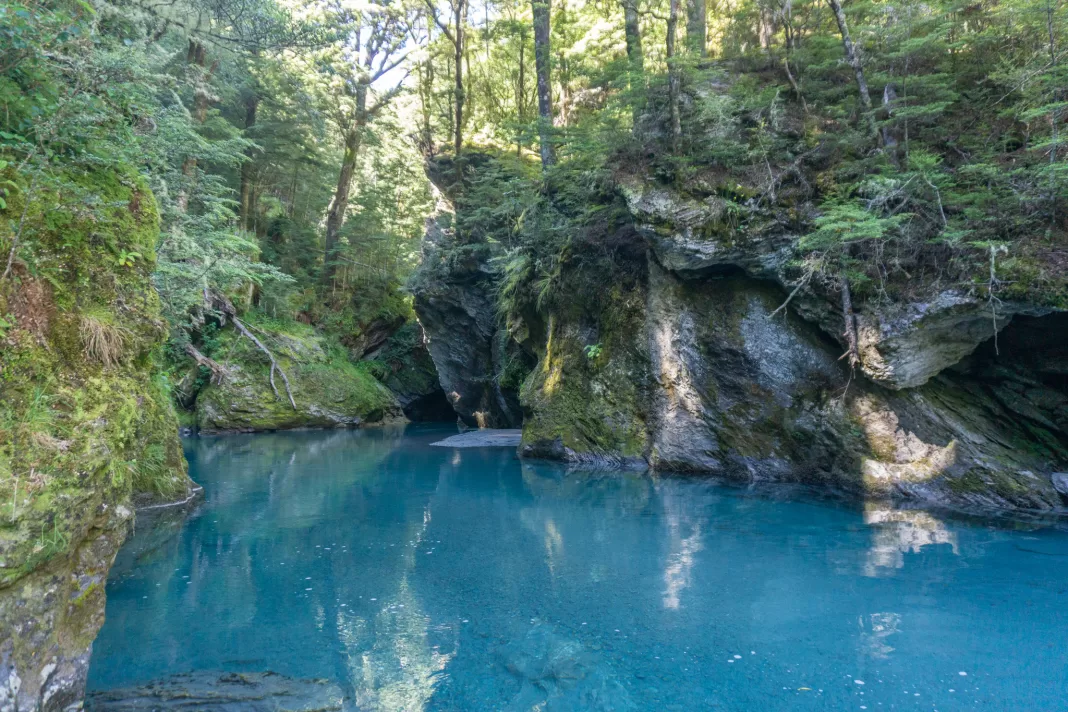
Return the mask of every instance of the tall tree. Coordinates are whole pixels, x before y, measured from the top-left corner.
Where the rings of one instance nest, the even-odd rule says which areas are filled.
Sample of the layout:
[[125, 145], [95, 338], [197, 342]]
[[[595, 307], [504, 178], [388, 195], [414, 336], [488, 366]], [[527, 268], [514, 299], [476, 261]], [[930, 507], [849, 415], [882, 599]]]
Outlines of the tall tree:
[[540, 143], [540, 156], [544, 168], [551, 166], [555, 160], [552, 138], [553, 113], [550, 77], [550, 19], [551, 9], [550, 0], [532, 0], [532, 11], [533, 19], [539, 119], [538, 123]]
[[[253, 185], [253, 176], [255, 168], [253, 160], [253, 147], [249, 146], [245, 151], [245, 159], [241, 167], [239, 197], [239, 226], [248, 232], [253, 226], [252, 215], [254, 206]], [[249, 138], [251, 132], [255, 127], [260, 99], [257, 89], [253, 86], [247, 94], [244, 102], [245, 108], [244, 132], [245, 138]]]
[[681, 85], [680, 68], [677, 62], [677, 30], [680, 0], [669, 0], [669, 15], [667, 21], [666, 54], [669, 78], [669, 99], [671, 142], [673, 152], [678, 152], [681, 135], [681, 110], [680, 105]]
[[[207, 47], [199, 40], [191, 37], [188, 40], [186, 61], [193, 90], [193, 107], [190, 115], [197, 126], [203, 125], [207, 118], [209, 106], [216, 98], [211, 89], [211, 83], [218, 66], [218, 60], [214, 61], [210, 67], [206, 66]], [[185, 182], [179, 191], [176, 203], [179, 211], [185, 213], [188, 209], [191, 184], [196, 178], [197, 158], [188, 154], [182, 163], [182, 172]]]
[[868, 125], [868, 129], [873, 138], [878, 138], [871, 99], [858, 49], [851, 39], [844, 11], [839, 0], [827, 0], [838, 26], [846, 58], [854, 72], [862, 108]]
[[644, 59], [640, 23], [639, 0], [621, 0], [624, 16], [624, 31], [629, 73], [628, 78], [628, 83], [632, 96], [632, 113], [633, 125], [637, 127], [643, 107], [642, 97], [637, 94], [644, 88]]
[[453, 69], [454, 73], [454, 108], [453, 133], [454, 155], [459, 158], [462, 150], [463, 136], [464, 107], [466, 99], [463, 76], [463, 67], [465, 59], [465, 33], [464, 23], [466, 16], [467, 0], [448, 0], [452, 19], [452, 27], [442, 19], [432, 0], [424, 0], [433, 20], [453, 47], [454, 51]]
[[403, 86], [400, 82], [375, 97], [369, 96], [375, 83], [402, 63], [407, 56], [404, 50], [408, 19], [403, 8], [388, 4], [388, 0], [382, 0], [372, 10], [348, 15], [350, 51], [341, 53], [338, 62], [325, 65], [329, 72], [341, 75], [341, 90], [334, 107], [333, 118], [342, 136], [343, 154], [337, 184], [327, 213], [323, 275], [326, 280], [332, 279], [340, 230], [348, 207], [353, 178], [367, 127], [374, 119], [400, 92]]

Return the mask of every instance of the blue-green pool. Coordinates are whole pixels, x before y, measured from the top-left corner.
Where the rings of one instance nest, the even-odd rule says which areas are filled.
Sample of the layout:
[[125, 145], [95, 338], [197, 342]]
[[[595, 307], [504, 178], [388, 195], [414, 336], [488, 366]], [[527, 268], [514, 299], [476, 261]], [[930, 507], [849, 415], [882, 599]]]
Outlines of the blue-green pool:
[[431, 425], [402, 429], [272, 434], [191, 439], [186, 444], [192, 475], [205, 489], [205, 502], [175, 530], [141, 528], [121, 552], [108, 585], [107, 621], [93, 649], [89, 689], [125, 687], [189, 671], [272, 671], [296, 678], [325, 678], [341, 685], [351, 709], [380, 710], [973, 710], [1068, 710], [1068, 534], [1061, 528], [954, 519], [928, 512], [824, 499], [785, 486], [750, 490], [706, 479], [576, 470], [553, 464], [522, 462], [508, 448], [458, 449], [430, 447], [450, 431]]

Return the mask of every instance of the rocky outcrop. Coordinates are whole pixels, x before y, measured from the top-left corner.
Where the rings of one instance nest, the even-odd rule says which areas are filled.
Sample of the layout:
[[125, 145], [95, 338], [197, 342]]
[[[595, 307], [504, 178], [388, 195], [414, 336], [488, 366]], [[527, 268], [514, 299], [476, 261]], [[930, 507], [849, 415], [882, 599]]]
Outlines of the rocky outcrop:
[[406, 417], [413, 422], [444, 421], [455, 421], [456, 415], [442, 388], [433, 360], [427, 347], [424, 331], [417, 321], [411, 320], [394, 333], [379, 350], [368, 354], [367, 358], [381, 367], [379, 377], [395, 396]]
[[[142, 502], [188, 498], [193, 494], [177, 434], [177, 421], [157, 372], [156, 355], [167, 331], [150, 278], [158, 234], [158, 217], [154, 198], [135, 171], [67, 172], [62, 179], [89, 198], [84, 203], [39, 190], [30, 205], [20, 205], [25, 193], [16, 194], [0, 222], [25, 214], [23, 229], [34, 237], [31, 266], [16, 262], [11, 278], [0, 283], [0, 314], [6, 315], [0, 341], [0, 498], [4, 503], [0, 526], [0, 709], [4, 712], [55, 711], [75, 708], [81, 703], [92, 642], [103, 620], [106, 576], [132, 517], [132, 498]], [[137, 260], [118, 266], [112, 252], [139, 255]]]
[[269, 357], [249, 339], [232, 330], [225, 331], [213, 356], [225, 371], [210, 380], [199, 380], [195, 366], [180, 386], [183, 391], [185, 404], [193, 413], [196, 428], [202, 433], [267, 431], [300, 428], [344, 428], [396, 420], [403, 417], [401, 409], [388, 389], [375, 378], [367, 364], [354, 363], [338, 344], [333, 346], [312, 327], [293, 323], [289, 331], [258, 329], [259, 339], [269, 349], [288, 380], [288, 393], [281, 374], [276, 370], [272, 375]]
[[455, 228], [454, 200], [463, 187], [454, 177], [456, 169], [448, 160], [431, 164], [427, 171], [436, 188], [437, 204], [435, 211], [428, 219], [422, 250], [422, 262], [411, 283], [415, 311], [426, 336], [426, 343], [446, 397], [462, 421], [471, 426], [498, 428], [517, 427], [522, 419], [515, 385], [508, 377], [509, 365], [524, 359], [500, 323], [496, 302], [496, 276], [488, 266], [491, 247], [483, 243], [466, 244]]
[[[728, 219], [720, 196], [692, 197], [644, 178], [622, 177], [619, 183], [635, 228], [649, 251], [636, 280], [615, 286], [603, 304], [555, 306], [549, 313], [539, 362], [522, 389], [525, 418], [522, 452], [529, 456], [647, 466], [668, 471], [717, 471], [753, 480], [798, 481], [871, 495], [902, 497], [952, 506], [1066, 510], [1064, 473], [1068, 466], [1068, 316], [1039, 305], [988, 301], [957, 291], [941, 291], [922, 301], [862, 301], [855, 304], [860, 362], [854, 372], [840, 357], [845, 348], [842, 313], [834, 292], [801, 286], [786, 276], [795, 240], [786, 221], [752, 220], [742, 229]], [[605, 278], [576, 270], [561, 279], [564, 292], [582, 281]]]

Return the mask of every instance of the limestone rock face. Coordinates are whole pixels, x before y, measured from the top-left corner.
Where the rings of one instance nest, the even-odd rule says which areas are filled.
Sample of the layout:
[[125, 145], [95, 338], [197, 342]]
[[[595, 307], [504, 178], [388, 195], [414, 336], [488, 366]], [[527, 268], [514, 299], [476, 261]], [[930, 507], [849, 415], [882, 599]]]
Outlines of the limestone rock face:
[[911, 388], [922, 385], [945, 369], [956, 364], [1007, 325], [1014, 315], [1020, 313], [1042, 314], [1044, 310], [1033, 310], [1021, 305], [1000, 303], [993, 309], [984, 301], [953, 291], [943, 291], [930, 301], [909, 303], [902, 305], [873, 305], [858, 314], [858, 341], [862, 370], [869, 379], [893, 389]]
[[714, 194], [701, 199], [682, 195], [675, 189], [659, 185], [639, 176], [622, 176], [619, 186], [634, 221], [635, 228], [646, 238], [658, 262], [666, 269], [679, 273], [699, 272], [730, 266], [756, 273], [774, 273], [787, 256], [783, 250], [795, 238], [781, 230], [733, 230], [729, 202]]

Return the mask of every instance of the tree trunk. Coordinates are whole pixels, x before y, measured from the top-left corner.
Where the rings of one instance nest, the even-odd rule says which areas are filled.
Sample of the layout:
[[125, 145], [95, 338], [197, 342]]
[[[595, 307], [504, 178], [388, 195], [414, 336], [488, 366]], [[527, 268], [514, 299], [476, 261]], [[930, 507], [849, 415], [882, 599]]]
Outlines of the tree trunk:
[[521, 33], [520, 38], [518, 62], [518, 81], [516, 97], [516, 103], [518, 120], [520, 127], [517, 132], [516, 141], [516, 152], [517, 156], [521, 156], [522, 146], [523, 125], [526, 123], [526, 101], [525, 44], [525, 33]]
[[706, 0], [687, 0], [687, 19], [686, 34], [688, 50], [693, 54], [702, 58], [707, 56], [707, 17]]
[[365, 130], [369, 120], [367, 101], [370, 81], [366, 76], [356, 84], [354, 91], [355, 107], [352, 118], [344, 137], [345, 144], [342, 163], [335, 192], [328, 211], [325, 235], [323, 281], [328, 281], [333, 278], [336, 266], [335, 253], [338, 247], [339, 233], [345, 218], [353, 179]]
[[[252, 185], [254, 169], [253, 162], [253, 150], [250, 146], [245, 152], [245, 160], [241, 165], [240, 186], [240, 227], [246, 231], [250, 230], [251, 216], [254, 206], [252, 191]], [[250, 130], [255, 126], [259, 101], [259, 96], [254, 93], [246, 98], [245, 104], [246, 112], [244, 132], [247, 139]]]
[[681, 88], [681, 81], [676, 60], [676, 42], [679, 7], [679, 0], [670, 0], [667, 27], [666, 54], [667, 58], [669, 78], [669, 96], [671, 131], [671, 143], [673, 152], [678, 152], [681, 133], [680, 100]]
[[847, 61], [853, 69], [858, 87], [862, 107], [867, 121], [869, 132], [875, 140], [879, 139], [872, 110], [872, 104], [860, 57], [858, 52], [850, 37], [845, 15], [839, 0], [827, 0], [830, 7], [835, 16], [836, 21], [839, 28]]
[[[204, 123], [212, 96], [209, 90], [210, 81], [217, 67], [217, 62], [212, 65], [210, 69], [205, 69], [206, 59], [206, 51], [203, 45], [196, 40], [190, 39], [188, 43], [187, 54], [187, 62], [195, 73], [193, 107], [191, 114], [195, 123], [199, 125]], [[189, 197], [189, 186], [194, 179], [196, 171], [197, 161], [196, 157], [186, 157], [182, 165], [182, 172], [188, 183], [181, 188], [176, 199], [177, 208], [182, 213], [187, 212]]]
[[461, 155], [463, 136], [463, 123], [465, 96], [463, 78], [464, 40], [463, 28], [464, 8], [467, 0], [455, 0], [454, 11], [454, 27], [453, 34], [455, 73], [455, 86], [454, 91], [455, 107], [454, 130], [454, 153], [457, 158]]
[[644, 69], [644, 60], [640, 27], [640, 18], [638, 10], [638, 0], [622, 0], [626, 48], [630, 74], [628, 81], [632, 96], [632, 123], [636, 128], [639, 122], [644, 103], [644, 93], [638, 94], [644, 87], [643, 75]]
[[551, 166], [555, 159], [551, 138], [553, 118], [550, 77], [550, 0], [532, 0], [532, 6], [538, 100], [540, 152], [543, 169]]

